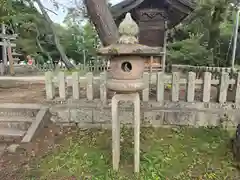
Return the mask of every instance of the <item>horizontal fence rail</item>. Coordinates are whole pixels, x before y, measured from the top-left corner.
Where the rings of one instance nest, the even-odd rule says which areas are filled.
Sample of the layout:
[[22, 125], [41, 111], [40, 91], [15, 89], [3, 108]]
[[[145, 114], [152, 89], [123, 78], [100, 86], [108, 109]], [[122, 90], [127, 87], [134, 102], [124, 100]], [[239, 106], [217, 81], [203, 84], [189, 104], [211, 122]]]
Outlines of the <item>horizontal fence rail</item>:
[[[100, 64], [88, 65], [78, 64], [80, 65], [76, 65], [76, 69], [81, 73], [93, 72], [94, 74], [98, 74], [102, 72], [107, 71], [109, 70], [109, 66], [105, 64]], [[38, 69], [39, 71], [43, 72], [52, 71], [54, 70], [54, 66], [51, 64], [46, 64], [42, 65], [38, 64], [34, 66], [32, 66]], [[162, 70], [162, 66], [160, 65], [155, 65], [151, 66], [147, 65], [145, 67], [145, 71], [147, 71], [158, 72]], [[58, 66], [59, 69], [63, 70], [67, 70], [68, 69], [64, 66]]]
[[229, 73], [230, 77], [236, 75], [239, 71], [230, 67], [212, 67], [204, 66], [200, 66], [182, 65], [175, 64], [171, 65], [171, 72], [182, 72], [180, 73], [195, 72], [196, 74], [196, 78], [199, 79], [203, 78], [204, 74], [204, 72], [211, 72], [212, 74], [212, 78], [218, 78], [220, 77], [222, 72], [224, 72]]
[[226, 72], [231, 73], [229, 72], [236, 71], [234, 70], [230, 67], [214, 67], [208, 66], [210, 67], [206, 66], [199, 66], [183, 65], [174, 64], [173, 63], [172, 68], [174, 68], [178, 70], [185, 70], [183, 69], [195, 72], [197, 71], [212, 72]]
[[[163, 102], [167, 100], [174, 102], [183, 101], [190, 102], [201, 101], [206, 103], [212, 101], [212, 97], [215, 97], [215, 100], [220, 103], [224, 103], [229, 101], [239, 103], [240, 101], [240, 73], [238, 73], [231, 78], [228, 72], [221, 72], [220, 79], [212, 79], [212, 72], [204, 72], [202, 79], [196, 79], [196, 72], [188, 72], [186, 78], [181, 78], [179, 72], [174, 72], [170, 75], [167, 75], [161, 71], [152, 75], [146, 71], [143, 76], [146, 85], [144, 90], [141, 93], [142, 101], [154, 100], [158, 102]], [[62, 99], [66, 99], [70, 97], [74, 99], [86, 98], [91, 101], [95, 98], [100, 98], [103, 103], [107, 101], [109, 92], [106, 86], [107, 72], [100, 73], [100, 76], [94, 76], [91, 71], [84, 76], [79, 75], [79, 72], [73, 72], [71, 76], [66, 76], [65, 72], [59, 72], [55, 77], [53, 72], [45, 72], [45, 80], [46, 96], [48, 100], [52, 100], [56, 98]], [[233, 88], [229, 88], [231, 84]]]
[[[85, 66], [82, 64], [78, 64], [80, 65], [76, 65], [76, 69], [79, 69], [77, 70], [83, 73], [89, 72], [98, 73], [106, 71], [109, 68], [106, 65], [102, 64], [86, 65]], [[49, 71], [53, 71], [54, 70], [54, 66], [51, 64], [46, 64], [42, 65], [38, 64], [35, 67], [40, 71], [45, 72]], [[61, 66], [57, 65], [58, 68], [62, 70], [66, 70], [68, 69], [64, 66]]]

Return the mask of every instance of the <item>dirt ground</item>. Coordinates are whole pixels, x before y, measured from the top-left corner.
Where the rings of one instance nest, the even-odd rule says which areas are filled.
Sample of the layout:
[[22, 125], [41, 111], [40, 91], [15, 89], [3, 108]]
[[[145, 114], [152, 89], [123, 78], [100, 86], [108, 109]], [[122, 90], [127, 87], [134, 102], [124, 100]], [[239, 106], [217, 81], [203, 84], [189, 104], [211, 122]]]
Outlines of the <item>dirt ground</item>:
[[16, 153], [12, 154], [8, 153], [5, 153], [0, 159], [0, 179], [3, 180], [27, 180], [25, 179], [26, 175], [25, 172], [31, 169], [31, 165], [30, 162], [34, 164], [34, 159], [41, 159], [41, 157], [45, 157], [51, 150], [56, 149], [59, 147], [58, 143], [68, 135], [73, 132], [74, 132], [74, 128], [67, 128], [61, 129], [60, 127], [51, 123], [47, 125], [46, 125], [37, 139], [36, 139], [30, 143], [26, 144], [21, 144]]
[[7, 82], [9, 83], [3, 82], [5, 83], [0, 82], [0, 103], [41, 103], [44, 101], [45, 97], [45, 85], [43, 84], [37, 83], [39, 84], [33, 83], [29, 83], [21, 84], [17, 82]]

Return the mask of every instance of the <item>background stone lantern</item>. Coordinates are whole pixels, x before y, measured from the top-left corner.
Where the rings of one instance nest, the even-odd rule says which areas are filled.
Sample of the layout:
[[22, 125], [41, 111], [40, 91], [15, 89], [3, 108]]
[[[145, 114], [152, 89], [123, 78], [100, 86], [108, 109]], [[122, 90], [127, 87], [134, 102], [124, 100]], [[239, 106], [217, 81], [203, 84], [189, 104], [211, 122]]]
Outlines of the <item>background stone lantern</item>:
[[140, 156], [139, 152], [140, 144], [140, 101], [139, 94], [136, 92], [144, 89], [145, 85], [143, 81], [143, 75], [145, 64], [144, 65], [145, 60], [151, 56], [155, 55], [156, 56], [161, 55], [161, 47], [149, 47], [144, 45], [140, 45], [138, 41], [138, 37], [139, 29], [137, 24], [133, 20], [130, 13], [127, 13], [125, 18], [119, 26], [119, 33], [120, 37], [117, 43], [100, 49], [98, 50], [98, 54], [103, 55], [110, 57], [110, 68], [107, 81], [107, 88], [117, 92], [112, 99], [112, 127], [113, 169], [117, 171], [119, 167], [120, 155], [120, 123], [118, 117], [118, 101], [132, 101], [134, 105], [134, 168], [135, 172], [139, 172], [139, 168]]

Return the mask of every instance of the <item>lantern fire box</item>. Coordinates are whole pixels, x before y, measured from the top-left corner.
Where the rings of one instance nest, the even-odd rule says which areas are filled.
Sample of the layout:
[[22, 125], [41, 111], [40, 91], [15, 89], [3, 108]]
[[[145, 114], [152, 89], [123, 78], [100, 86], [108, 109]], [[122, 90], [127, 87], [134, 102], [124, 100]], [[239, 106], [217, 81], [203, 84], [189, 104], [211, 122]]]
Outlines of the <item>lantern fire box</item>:
[[144, 85], [142, 77], [144, 71], [145, 65], [145, 61], [151, 56], [162, 56], [162, 47], [151, 47], [139, 44], [138, 37], [139, 32], [139, 28], [137, 24], [133, 20], [130, 13], [127, 13], [125, 18], [119, 26], [119, 33], [120, 37], [117, 43], [103, 48], [99, 49], [98, 54], [110, 57], [110, 67], [108, 76], [111, 77], [107, 81], [107, 88], [111, 90], [115, 91], [119, 93], [129, 93], [138, 91], [144, 89]]

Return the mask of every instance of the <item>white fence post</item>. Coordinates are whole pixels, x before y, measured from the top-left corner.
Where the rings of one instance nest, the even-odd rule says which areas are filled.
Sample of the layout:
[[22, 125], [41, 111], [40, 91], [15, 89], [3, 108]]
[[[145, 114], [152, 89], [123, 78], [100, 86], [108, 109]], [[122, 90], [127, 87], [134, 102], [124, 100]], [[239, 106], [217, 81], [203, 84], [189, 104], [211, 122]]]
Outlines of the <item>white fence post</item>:
[[106, 84], [107, 74], [106, 72], [102, 72], [100, 75], [100, 97], [101, 101], [105, 104], [107, 101], [107, 91]]
[[187, 102], [194, 102], [195, 92], [195, 87], [196, 73], [192, 72], [189, 72], [188, 75], [187, 90]]
[[206, 72], [204, 73], [203, 86], [203, 102], [208, 103], [206, 102], [210, 102], [211, 85], [211, 80], [212, 74], [210, 72]]
[[164, 100], [164, 88], [165, 90], [164, 84], [165, 86], [164, 81], [164, 72], [158, 72], [157, 75], [156, 86], [157, 84], [157, 90], [156, 97], [157, 95], [156, 99], [157, 97], [157, 102], [163, 102]]
[[58, 73], [59, 88], [59, 93], [60, 99], [64, 99], [65, 101], [66, 97], [66, 86], [65, 77], [65, 73], [61, 71]]
[[143, 76], [143, 80], [145, 85], [145, 89], [143, 89], [142, 94], [142, 100], [145, 102], [149, 101], [149, 73], [148, 72], [144, 72]]
[[236, 103], [240, 103], [240, 73], [238, 72], [235, 86], [236, 86], [235, 102]]
[[87, 89], [86, 87], [87, 93], [86, 91], [87, 95], [87, 99], [89, 100], [93, 100], [93, 74], [94, 73], [91, 72], [87, 73], [86, 77], [87, 83]]
[[79, 73], [77, 72], [73, 72], [72, 75], [72, 85], [73, 95], [73, 99], [78, 100], [80, 97], [80, 93], [79, 78]]
[[224, 72], [221, 74], [221, 75], [219, 91], [219, 98], [218, 96], [219, 103], [225, 103], [227, 99], [227, 94], [229, 83], [229, 77], [228, 73]]
[[172, 101], [174, 102], [178, 102], [179, 100], [179, 88], [180, 90], [179, 86], [180, 76], [178, 72], [173, 72], [172, 77]]
[[52, 80], [53, 76], [53, 73], [50, 71], [49, 71], [45, 73], [45, 84], [46, 96], [47, 100], [52, 100], [55, 96], [55, 89], [54, 84]]

